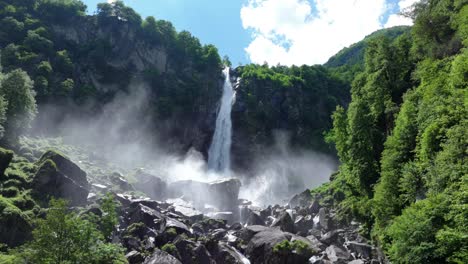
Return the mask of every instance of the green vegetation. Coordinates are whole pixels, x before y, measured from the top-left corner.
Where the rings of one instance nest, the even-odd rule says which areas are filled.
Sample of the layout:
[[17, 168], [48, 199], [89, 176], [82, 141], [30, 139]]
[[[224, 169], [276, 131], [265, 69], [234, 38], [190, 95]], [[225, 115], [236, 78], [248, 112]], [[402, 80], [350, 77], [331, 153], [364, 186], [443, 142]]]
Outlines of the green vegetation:
[[255, 65], [252, 64], [237, 68], [241, 78], [240, 87], [237, 92], [235, 99], [245, 103], [243, 112], [233, 112], [234, 124], [240, 129], [245, 128], [248, 135], [254, 135], [256, 143], [264, 143], [271, 144], [273, 140], [272, 132], [276, 129], [286, 129], [291, 132], [292, 144], [304, 147], [309, 147], [318, 150], [327, 151], [328, 147], [323, 140], [322, 133], [331, 127], [330, 115], [337, 105], [345, 105], [348, 100], [348, 95], [349, 86], [344, 82], [331, 76], [327, 69], [321, 66], [296, 66], [288, 67], [282, 66], [270, 67], [266, 65]]
[[352, 100], [347, 109], [338, 107], [333, 116], [333, 128], [327, 136], [328, 141], [334, 142], [342, 164], [338, 173], [330, 184], [318, 191], [324, 194], [328, 201], [335, 204], [344, 218], [352, 216], [365, 222], [372, 237], [385, 249], [393, 263], [466, 263], [468, 259], [468, 216], [466, 212], [468, 184], [467, 180], [468, 128], [467, 118], [468, 59], [466, 18], [468, 7], [466, 1], [448, 0], [420, 1], [410, 14], [416, 21], [410, 35], [404, 34], [392, 41], [381, 39], [370, 42], [366, 51], [365, 70], [354, 79], [352, 90]]
[[103, 234], [106, 239], [110, 240], [113, 232], [114, 232], [115, 228], [118, 223], [118, 218], [116, 208], [117, 207], [115, 199], [111, 193], [108, 193], [102, 200], [101, 204], [101, 208], [103, 212], [103, 216], [101, 218], [101, 225]]
[[80, 218], [73, 212], [68, 212], [67, 203], [62, 200], [52, 200], [49, 207], [47, 215], [45, 219], [37, 219], [35, 223], [36, 227], [33, 232], [33, 240], [22, 246], [19, 256], [29, 263], [127, 263], [123, 253], [123, 249], [119, 246], [112, 244], [105, 243], [102, 235], [97, 229], [94, 223]]
[[289, 252], [296, 252], [297, 254], [310, 257], [311, 256], [315, 253], [309, 246], [308, 244], [304, 242], [299, 240], [295, 240], [291, 242], [287, 240], [285, 240], [273, 246], [273, 252], [277, 254], [286, 254]]
[[161, 247], [161, 250], [166, 252], [174, 256], [177, 256], [179, 254], [177, 248], [174, 244], [168, 243], [166, 244]]

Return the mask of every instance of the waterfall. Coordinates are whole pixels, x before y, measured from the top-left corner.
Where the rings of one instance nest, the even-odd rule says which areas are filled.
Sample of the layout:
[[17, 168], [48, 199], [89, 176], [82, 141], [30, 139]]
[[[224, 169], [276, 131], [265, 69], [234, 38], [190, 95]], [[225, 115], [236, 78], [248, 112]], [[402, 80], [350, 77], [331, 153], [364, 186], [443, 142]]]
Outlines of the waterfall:
[[213, 170], [222, 172], [229, 171], [230, 167], [230, 158], [231, 136], [232, 132], [231, 111], [235, 96], [235, 94], [230, 79], [230, 68], [226, 67], [223, 71], [225, 77], [225, 81], [223, 87], [223, 92], [221, 100], [221, 104], [217, 116], [215, 130], [208, 154], [208, 168]]

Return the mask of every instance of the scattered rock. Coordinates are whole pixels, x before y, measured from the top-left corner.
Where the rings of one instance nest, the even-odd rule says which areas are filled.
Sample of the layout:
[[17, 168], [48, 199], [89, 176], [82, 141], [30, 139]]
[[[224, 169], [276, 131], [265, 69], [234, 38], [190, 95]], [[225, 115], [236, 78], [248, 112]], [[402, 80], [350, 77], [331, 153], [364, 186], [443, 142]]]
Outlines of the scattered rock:
[[345, 243], [345, 248], [346, 246], [349, 250], [351, 252], [357, 255], [356, 256], [356, 257], [368, 259], [371, 257], [372, 253], [372, 246], [369, 245], [364, 243], [361, 243], [353, 241], [349, 241]]
[[295, 227], [294, 228], [294, 223], [289, 213], [285, 212], [283, 212], [273, 223], [271, 226], [274, 227], [279, 227], [282, 231], [287, 232], [294, 233]]
[[143, 264], [182, 264], [179, 260], [167, 253], [158, 249], [155, 249], [155, 251], [151, 256], [147, 258]]
[[340, 262], [347, 263], [349, 259], [350, 261], [351, 255], [351, 254], [344, 250], [334, 245], [330, 245], [332, 246], [327, 247], [325, 251], [328, 259], [334, 263], [338, 263]]
[[125, 256], [130, 264], [139, 264], [143, 262], [144, 260], [144, 259], [141, 253], [135, 250], [134, 250], [132, 251], [131, 251], [127, 254]]
[[310, 190], [305, 190], [305, 191], [299, 194], [297, 194], [290, 200], [288, 204], [291, 208], [298, 207], [308, 207], [311, 202], [313, 197], [312, 196], [310, 192]]

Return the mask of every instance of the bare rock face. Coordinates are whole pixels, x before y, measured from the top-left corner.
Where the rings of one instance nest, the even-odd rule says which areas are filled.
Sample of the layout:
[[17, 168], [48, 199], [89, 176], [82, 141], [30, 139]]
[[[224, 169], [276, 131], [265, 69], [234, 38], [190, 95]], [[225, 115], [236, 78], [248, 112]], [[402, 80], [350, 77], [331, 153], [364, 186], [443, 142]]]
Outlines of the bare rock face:
[[32, 183], [33, 195], [37, 200], [41, 201], [44, 205], [48, 204], [51, 197], [60, 198], [68, 200], [72, 206], [81, 205], [85, 205], [87, 202], [87, 197], [89, 193], [90, 186], [87, 180], [86, 173], [77, 166], [77, 165], [61, 154], [53, 151], [48, 151], [43, 155], [39, 161], [40, 167], [35, 176]]

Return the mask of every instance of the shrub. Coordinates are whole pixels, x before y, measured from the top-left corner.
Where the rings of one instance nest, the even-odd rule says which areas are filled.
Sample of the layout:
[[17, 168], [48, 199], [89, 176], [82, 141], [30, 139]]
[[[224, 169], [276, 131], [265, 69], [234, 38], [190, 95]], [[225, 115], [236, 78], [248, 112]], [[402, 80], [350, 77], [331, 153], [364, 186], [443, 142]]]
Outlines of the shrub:
[[104, 242], [102, 234], [97, 229], [94, 223], [81, 219], [75, 212], [68, 212], [67, 202], [63, 200], [57, 200], [51, 199], [50, 206], [46, 218], [36, 220], [36, 228], [33, 232], [33, 240], [22, 247], [22, 252], [20, 255], [26, 262], [33, 263], [127, 263], [123, 253], [123, 248], [116, 245]]

